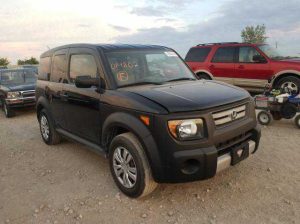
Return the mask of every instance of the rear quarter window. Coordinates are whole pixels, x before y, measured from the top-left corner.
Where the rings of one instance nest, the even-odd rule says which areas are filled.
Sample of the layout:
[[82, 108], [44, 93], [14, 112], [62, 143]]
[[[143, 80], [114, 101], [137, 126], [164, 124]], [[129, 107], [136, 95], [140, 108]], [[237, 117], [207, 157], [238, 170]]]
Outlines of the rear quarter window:
[[40, 62], [38, 72], [39, 70], [38, 75], [38, 79], [41, 80], [47, 80], [48, 74], [50, 74], [51, 66], [51, 57], [43, 57], [45, 58], [40, 58]]
[[55, 82], [61, 82], [64, 80], [66, 80], [67, 60], [65, 53], [60, 55], [55, 55], [53, 60], [52, 67], [52, 72], [50, 77], [50, 81]]
[[210, 46], [205, 48], [191, 48], [187, 54], [185, 60], [185, 61], [190, 62], [204, 62], [206, 59], [211, 50]]
[[218, 48], [212, 60], [212, 62], [217, 63], [233, 63], [235, 58], [236, 49], [238, 49], [235, 47], [222, 47]]

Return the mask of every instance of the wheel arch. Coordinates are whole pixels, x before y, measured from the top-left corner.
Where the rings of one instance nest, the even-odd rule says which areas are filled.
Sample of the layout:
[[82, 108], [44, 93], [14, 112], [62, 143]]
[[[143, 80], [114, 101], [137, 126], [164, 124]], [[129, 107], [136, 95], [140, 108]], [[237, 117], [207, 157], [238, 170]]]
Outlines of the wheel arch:
[[42, 97], [41, 97], [37, 100], [36, 105], [36, 110], [37, 118], [39, 118], [39, 115], [42, 109], [46, 108], [48, 111], [50, 113], [48, 100], [46, 98]]
[[272, 81], [271, 80], [271, 85], [274, 86], [279, 82], [279, 80], [285, 77], [292, 76], [300, 79], [300, 72], [295, 70], [286, 70], [284, 71], [278, 72], [278, 73], [274, 75]]
[[211, 72], [210, 74], [210, 72], [206, 70], [200, 69], [201, 70], [197, 70], [193, 72], [197, 75], [198, 74], [204, 73], [208, 75], [213, 81], [214, 77], [212, 74]]
[[113, 138], [119, 134], [126, 132], [130, 132], [134, 134], [138, 139], [142, 145], [148, 160], [151, 166], [152, 171], [154, 179], [157, 181], [160, 177], [162, 173], [161, 168], [161, 161], [159, 152], [157, 146], [153, 137], [151, 133], [147, 127], [137, 118], [132, 115], [122, 112], [118, 112], [112, 114], [104, 121], [102, 130], [101, 139], [102, 145], [108, 154], [109, 147]]

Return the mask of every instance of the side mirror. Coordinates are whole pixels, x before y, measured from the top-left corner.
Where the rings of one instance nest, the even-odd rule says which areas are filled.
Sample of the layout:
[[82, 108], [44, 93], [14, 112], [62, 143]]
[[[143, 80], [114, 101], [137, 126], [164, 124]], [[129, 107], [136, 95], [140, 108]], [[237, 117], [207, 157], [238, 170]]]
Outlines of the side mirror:
[[254, 55], [252, 59], [254, 62], [261, 63], [266, 63], [267, 62], [265, 58], [261, 55]]
[[75, 79], [75, 86], [79, 88], [91, 88], [93, 86], [99, 87], [100, 83], [100, 82], [99, 78], [91, 78], [93, 77], [86, 75], [82, 75], [84, 76], [77, 76]]

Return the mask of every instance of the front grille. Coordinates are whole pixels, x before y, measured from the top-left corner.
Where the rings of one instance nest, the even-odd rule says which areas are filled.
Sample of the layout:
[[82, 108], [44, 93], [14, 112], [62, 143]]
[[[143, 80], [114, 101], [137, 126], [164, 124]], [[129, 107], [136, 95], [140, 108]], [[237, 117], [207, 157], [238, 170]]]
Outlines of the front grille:
[[234, 147], [244, 142], [249, 141], [252, 137], [252, 132], [247, 132], [226, 141], [220, 143], [216, 145], [217, 151], [218, 151], [218, 155], [222, 155], [227, 153]]
[[234, 121], [245, 117], [246, 115], [246, 105], [242, 105], [237, 107], [222, 111], [213, 113], [212, 115], [214, 122], [216, 126], [219, 126], [230, 123]]
[[34, 97], [35, 95], [35, 90], [30, 90], [28, 91], [21, 91], [22, 98], [23, 97]]

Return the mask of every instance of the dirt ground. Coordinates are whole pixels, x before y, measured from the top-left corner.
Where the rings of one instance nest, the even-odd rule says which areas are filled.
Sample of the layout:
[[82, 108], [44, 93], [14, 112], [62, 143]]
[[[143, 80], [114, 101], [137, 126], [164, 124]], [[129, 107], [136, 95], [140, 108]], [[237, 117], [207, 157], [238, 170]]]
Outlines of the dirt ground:
[[93, 223], [231, 223], [300, 223], [300, 131], [294, 125], [292, 120], [285, 120], [275, 123], [271, 126], [262, 128], [262, 138], [259, 150], [253, 157], [229, 169], [209, 180], [183, 184], [163, 184], [149, 197], [137, 200], [130, 199], [121, 194], [115, 185], [110, 174], [107, 160], [91, 152], [85, 146], [67, 141], [53, 147], [46, 146], [41, 139], [36, 118], [34, 111], [27, 110], [19, 112], [13, 119], [7, 119], [0, 112], [0, 223]]

